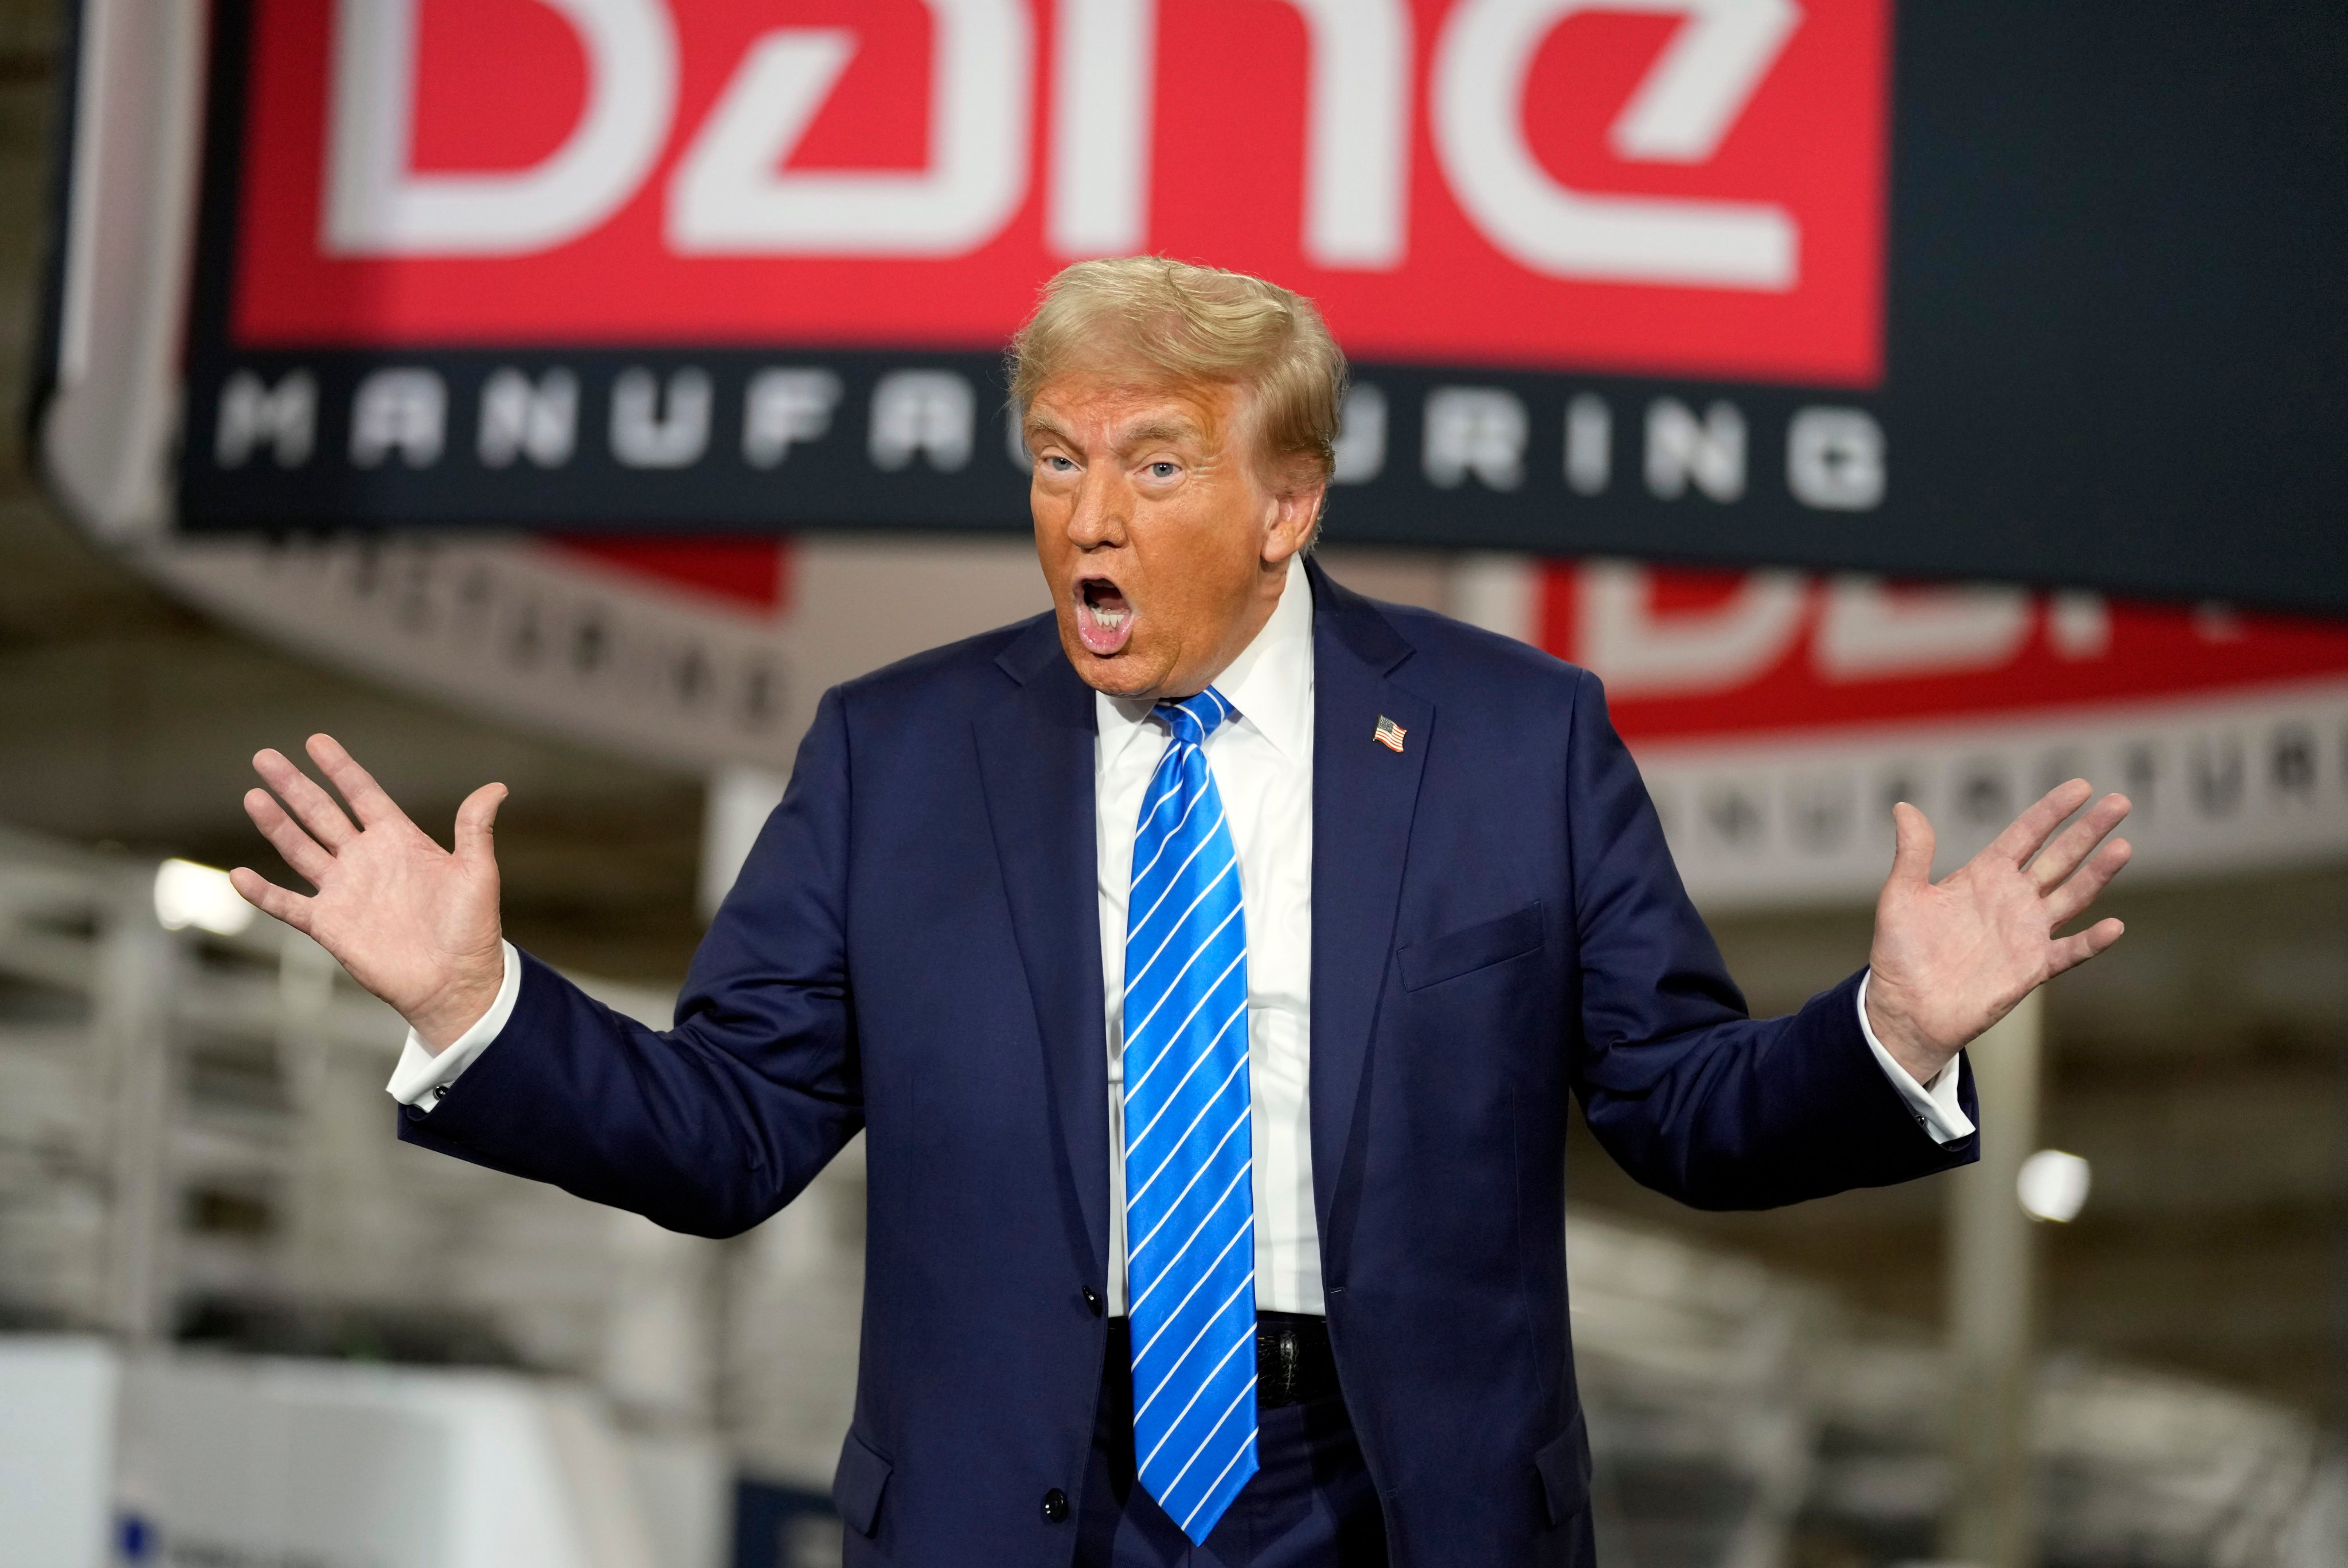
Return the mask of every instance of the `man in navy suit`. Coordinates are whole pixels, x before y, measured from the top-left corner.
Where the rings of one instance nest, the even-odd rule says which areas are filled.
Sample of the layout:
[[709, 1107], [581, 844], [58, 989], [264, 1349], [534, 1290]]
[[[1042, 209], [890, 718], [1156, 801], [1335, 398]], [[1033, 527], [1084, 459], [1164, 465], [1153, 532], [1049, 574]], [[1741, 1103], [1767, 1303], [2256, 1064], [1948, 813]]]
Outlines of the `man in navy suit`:
[[1976, 1152], [1961, 1048], [2044, 980], [2116, 941], [2116, 920], [2058, 937], [2126, 861], [2122, 799], [2058, 787], [1954, 877], [1932, 883], [1931, 828], [1904, 805], [1869, 968], [1787, 1017], [1753, 1021], [1675, 874], [1654, 812], [1591, 675], [1500, 637], [1348, 593], [1308, 559], [1330, 471], [1344, 364], [1311, 304], [1257, 279], [1143, 259], [1080, 264], [1060, 276], [1014, 346], [1014, 394], [1034, 457], [1033, 517], [1054, 614], [919, 656], [825, 694], [785, 795], [705, 939], [666, 1033], [616, 1016], [501, 940], [490, 830], [501, 785], [469, 797], [446, 854], [327, 737], [308, 748], [348, 809], [273, 750], [247, 808], [314, 897], [235, 872], [244, 896], [317, 939], [413, 1026], [395, 1089], [404, 1138], [705, 1235], [732, 1235], [772, 1215], [860, 1130], [869, 1150], [868, 1278], [859, 1392], [834, 1490], [852, 1563], [1490, 1567], [1591, 1561], [1588, 1451], [1569, 1343], [1561, 1168], [1570, 1095], [1609, 1151], [1643, 1182], [1702, 1207], [1762, 1207], [1951, 1168]]

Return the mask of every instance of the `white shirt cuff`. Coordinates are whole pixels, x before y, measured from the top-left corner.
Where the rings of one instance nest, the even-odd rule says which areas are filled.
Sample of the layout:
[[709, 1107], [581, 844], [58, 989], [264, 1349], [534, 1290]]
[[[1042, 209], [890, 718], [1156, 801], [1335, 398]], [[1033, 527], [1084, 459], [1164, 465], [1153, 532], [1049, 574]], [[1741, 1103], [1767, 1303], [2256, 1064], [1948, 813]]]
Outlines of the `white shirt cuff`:
[[1857, 992], [1858, 1018], [1864, 1038], [1885, 1073], [1917, 1120], [1937, 1142], [1952, 1143], [1972, 1136], [1976, 1126], [1962, 1109], [1959, 1098], [1962, 1057], [1952, 1058], [1929, 1085], [1921, 1085], [1895, 1059], [1876, 1036], [1868, 1019], [1866, 1002], [1871, 971], [1862, 977]]
[[518, 952], [510, 942], [502, 942], [503, 972], [499, 990], [489, 1011], [447, 1048], [436, 1054], [429, 1049], [412, 1028], [407, 1033], [401, 1057], [387, 1086], [388, 1093], [402, 1104], [419, 1106], [428, 1112], [445, 1091], [504, 1029], [516, 1006], [521, 975]]

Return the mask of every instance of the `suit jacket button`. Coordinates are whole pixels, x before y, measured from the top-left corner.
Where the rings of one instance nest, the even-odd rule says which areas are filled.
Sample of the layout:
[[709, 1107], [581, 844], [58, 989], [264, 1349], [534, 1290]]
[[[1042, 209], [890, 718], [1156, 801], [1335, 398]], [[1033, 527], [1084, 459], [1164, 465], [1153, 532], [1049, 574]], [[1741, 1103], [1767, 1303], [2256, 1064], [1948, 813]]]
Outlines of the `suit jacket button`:
[[1042, 1501], [1042, 1511], [1046, 1521], [1055, 1523], [1066, 1521], [1070, 1511], [1068, 1497], [1061, 1489], [1053, 1488], [1045, 1494]]
[[1097, 1317], [1102, 1315], [1104, 1305], [1101, 1296], [1092, 1287], [1087, 1286], [1083, 1289], [1082, 1295], [1084, 1302], [1091, 1314]]

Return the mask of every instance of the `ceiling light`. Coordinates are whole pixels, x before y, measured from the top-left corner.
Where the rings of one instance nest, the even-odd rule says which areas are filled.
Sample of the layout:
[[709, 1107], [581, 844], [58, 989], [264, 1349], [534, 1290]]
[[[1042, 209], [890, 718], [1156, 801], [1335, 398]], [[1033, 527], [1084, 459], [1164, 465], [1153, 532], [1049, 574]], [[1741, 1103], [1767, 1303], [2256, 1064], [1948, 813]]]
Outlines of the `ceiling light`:
[[250, 926], [256, 910], [236, 892], [226, 872], [182, 859], [164, 861], [158, 868], [153, 894], [157, 919], [166, 929], [179, 930], [192, 926], [215, 934], [232, 936]]
[[2091, 1172], [2088, 1161], [2072, 1153], [2052, 1149], [2037, 1151], [2024, 1161], [2017, 1173], [2017, 1195], [2022, 1207], [2033, 1218], [2059, 1223], [2073, 1221], [2082, 1209], [2090, 1190]]

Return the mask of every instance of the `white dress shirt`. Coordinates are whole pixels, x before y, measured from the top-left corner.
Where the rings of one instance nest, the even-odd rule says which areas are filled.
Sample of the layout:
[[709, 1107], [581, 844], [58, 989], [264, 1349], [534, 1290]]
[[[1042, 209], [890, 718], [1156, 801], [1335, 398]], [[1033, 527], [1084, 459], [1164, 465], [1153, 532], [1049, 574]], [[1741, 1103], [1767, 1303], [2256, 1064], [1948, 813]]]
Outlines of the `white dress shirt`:
[[[1313, 1186], [1309, 1099], [1314, 677], [1312, 593], [1300, 558], [1292, 562], [1280, 603], [1263, 630], [1211, 684], [1238, 711], [1208, 738], [1204, 750], [1224, 805], [1238, 860], [1247, 937], [1257, 1303], [1264, 1310], [1316, 1315], [1324, 1311]], [[1169, 741], [1167, 727], [1151, 717], [1151, 705], [1097, 695], [1096, 796], [1097, 891], [1107, 1042], [1111, 1255], [1107, 1310], [1114, 1316], [1125, 1310], [1125, 1260], [1121, 1068], [1123, 965], [1132, 847], [1141, 799]], [[437, 1057], [411, 1031], [388, 1089], [401, 1103], [428, 1107], [502, 1031], [515, 1006], [521, 969], [514, 947], [505, 944], [502, 987], [488, 1013]], [[1929, 1087], [1919, 1084], [1878, 1041], [1866, 1017], [1866, 977], [1857, 994], [1859, 1026], [1871, 1052], [1921, 1127], [1939, 1142], [1957, 1141], [1974, 1131], [1958, 1101], [1959, 1068], [1953, 1061]]]
[[[1312, 917], [1313, 659], [1312, 593], [1299, 559], [1292, 567], [1280, 601], [1266, 626], [1211, 684], [1238, 712], [1209, 737], [1203, 748], [1221, 799], [1238, 861], [1246, 934], [1256, 1302], [1262, 1310], [1317, 1315], [1324, 1311], [1313, 1189], [1308, 1089]], [[1170, 740], [1167, 726], [1150, 717], [1152, 704], [1097, 696], [1097, 867], [1108, 1060], [1111, 1193], [1108, 1313], [1121, 1315], [1125, 1297], [1122, 1030], [1123, 968], [1133, 845], [1146, 789]]]

